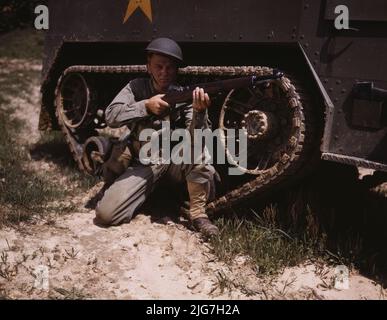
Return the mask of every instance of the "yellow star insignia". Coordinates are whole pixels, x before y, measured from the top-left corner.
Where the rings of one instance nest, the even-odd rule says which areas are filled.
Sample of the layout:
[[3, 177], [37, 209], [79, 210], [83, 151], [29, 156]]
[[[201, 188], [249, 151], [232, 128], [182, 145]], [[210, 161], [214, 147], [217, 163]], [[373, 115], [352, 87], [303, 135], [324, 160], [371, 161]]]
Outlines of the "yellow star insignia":
[[152, 15], [151, 0], [130, 0], [128, 6], [123, 22], [124, 24], [137, 8], [140, 8], [151, 22], [152, 22]]

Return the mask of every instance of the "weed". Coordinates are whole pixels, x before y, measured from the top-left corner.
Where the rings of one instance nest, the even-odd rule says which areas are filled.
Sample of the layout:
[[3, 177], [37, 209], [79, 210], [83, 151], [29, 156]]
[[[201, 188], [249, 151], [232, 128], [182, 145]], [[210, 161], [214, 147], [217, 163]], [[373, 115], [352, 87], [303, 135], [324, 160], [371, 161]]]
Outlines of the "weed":
[[81, 300], [90, 298], [91, 297], [82, 290], [74, 287], [73, 287], [69, 290], [63, 288], [55, 287], [54, 286], [53, 290], [61, 295], [63, 300]]

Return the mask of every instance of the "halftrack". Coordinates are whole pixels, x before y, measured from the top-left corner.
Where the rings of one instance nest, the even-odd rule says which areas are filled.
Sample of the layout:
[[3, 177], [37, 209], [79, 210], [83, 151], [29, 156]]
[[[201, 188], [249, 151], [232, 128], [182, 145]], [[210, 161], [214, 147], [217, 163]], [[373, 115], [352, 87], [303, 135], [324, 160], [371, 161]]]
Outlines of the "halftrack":
[[[93, 174], [95, 169], [84, 160], [85, 154], [104, 146], [85, 145], [86, 141], [109, 132], [104, 119], [104, 111], [114, 97], [131, 79], [146, 75], [144, 48], [153, 38], [166, 37], [174, 39], [181, 45], [187, 66], [179, 69], [179, 84], [188, 85], [249, 75], [269, 75], [275, 68], [284, 72], [285, 76], [266, 87], [247, 88], [229, 91], [215, 96], [209, 113], [214, 129], [247, 127], [251, 136], [255, 136], [259, 114], [264, 113], [276, 124], [276, 131], [266, 139], [250, 139], [247, 172], [242, 176], [227, 176], [227, 165], [217, 166], [223, 182], [216, 199], [207, 205], [209, 210], [216, 211], [236, 204], [250, 197], [273, 190], [308, 172], [317, 160], [325, 160], [387, 172], [387, 60], [384, 55], [387, 50], [387, 3], [383, 0], [372, 0], [365, 2], [358, 0], [296, 0], [290, 1], [244, 0], [239, 2], [214, 0], [159, 1], [153, 0], [82, 1], [69, 0], [65, 1], [49, 1], [50, 27], [46, 35], [43, 67], [42, 102], [39, 125], [41, 130], [62, 130], [72, 154], [80, 169]], [[349, 29], [335, 28], [336, 9], [340, 5], [347, 5], [349, 16]]]

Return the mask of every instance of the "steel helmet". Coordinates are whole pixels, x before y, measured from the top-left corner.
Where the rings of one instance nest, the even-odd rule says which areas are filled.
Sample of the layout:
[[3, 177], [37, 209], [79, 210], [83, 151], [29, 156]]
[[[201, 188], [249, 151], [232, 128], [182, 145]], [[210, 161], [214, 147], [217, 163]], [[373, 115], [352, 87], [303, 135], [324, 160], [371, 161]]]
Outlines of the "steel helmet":
[[182, 51], [180, 47], [174, 40], [167, 38], [157, 38], [150, 42], [148, 46], [144, 49], [148, 52], [159, 53], [169, 56], [170, 56], [178, 60], [181, 65], [183, 62], [183, 58]]

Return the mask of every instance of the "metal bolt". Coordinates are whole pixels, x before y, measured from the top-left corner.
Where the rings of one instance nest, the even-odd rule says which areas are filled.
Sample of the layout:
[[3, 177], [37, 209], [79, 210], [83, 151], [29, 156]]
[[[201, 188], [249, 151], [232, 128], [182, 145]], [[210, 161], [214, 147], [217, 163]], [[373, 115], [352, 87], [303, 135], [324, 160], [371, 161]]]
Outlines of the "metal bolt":
[[346, 93], [346, 89], [342, 89], [341, 92], [342, 93]]
[[338, 85], [339, 85], [343, 82], [341, 80], [337, 80], [336, 83]]
[[304, 35], [300, 35], [300, 39], [304, 39], [306, 37]]

